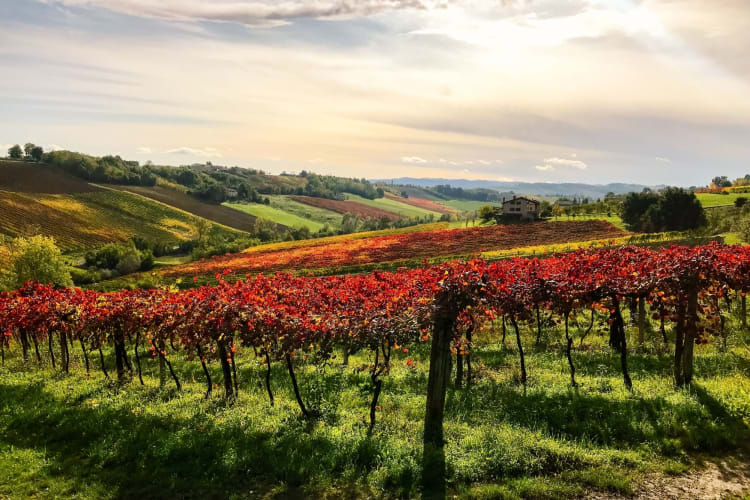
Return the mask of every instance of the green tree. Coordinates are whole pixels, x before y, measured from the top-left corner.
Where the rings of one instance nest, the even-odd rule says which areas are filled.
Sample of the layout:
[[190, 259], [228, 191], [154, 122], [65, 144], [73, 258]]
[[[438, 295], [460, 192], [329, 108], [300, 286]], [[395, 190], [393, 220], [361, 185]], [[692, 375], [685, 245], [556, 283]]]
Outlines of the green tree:
[[22, 159], [23, 155], [23, 149], [19, 146], [21, 145], [15, 144], [17, 145], [14, 145], [8, 149], [8, 154], [9, 158], [14, 159]]
[[63, 258], [60, 250], [56, 245], [53, 238], [39, 235], [28, 237], [18, 237], [11, 241], [4, 253], [7, 264], [3, 263], [3, 270], [0, 276], [0, 282], [5, 289], [12, 289], [20, 287], [27, 281], [34, 281], [46, 284], [53, 284], [61, 286], [72, 286], [72, 279], [66, 263]]
[[36, 161], [41, 161], [43, 157], [44, 151], [42, 147], [40, 146], [36, 146], [34, 147], [33, 147], [30, 154], [31, 158], [35, 160]]
[[24, 146], [24, 153], [26, 157], [31, 157], [33, 149], [36, 147], [35, 144], [31, 143], [26, 143]]
[[630, 229], [639, 230], [642, 224], [644, 216], [651, 206], [656, 205], [659, 200], [659, 195], [644, 190], [644, 192], [638, 193], [633, 192], [628, 194], [623, 202], [621, 217], [623, 221]]
[[740, 208], [744, 207], [745, 206], [747, 202], [747, 198], [745, 197], [738, 197], [735, 201], [734, 203], [735, 207]]
[[490, 205], [483, 205], [478, 211], [478, 215], [480, 219], [484, 222], [489, 222], [495, 218], [497, 214], [497, 208]]
[[727, 176], [717, 176], [712, 179], [712, 184], [715, 186], [720, 188], [732, 186], [732, 182], [729, 180]]

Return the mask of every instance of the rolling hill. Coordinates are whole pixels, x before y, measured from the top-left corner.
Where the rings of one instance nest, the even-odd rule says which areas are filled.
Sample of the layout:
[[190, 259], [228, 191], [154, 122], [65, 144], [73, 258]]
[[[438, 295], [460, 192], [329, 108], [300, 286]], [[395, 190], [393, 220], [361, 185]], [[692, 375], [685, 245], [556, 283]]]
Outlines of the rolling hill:
[[[111, 242], [125, 241], [136, 235], [151, 241], [177, 244], [194, 237], [199, 218], [189, 213], [133, 193], [95, 186], [47, 166], [28, 163], [10, 162], [0, 162], [0, 233], [13, 237], [26, 234], [42, 234], [54, 237], [60, 247], [67, 251], [80, 251]], [[214, 229], [218, 234], [226, 236], [244, 234], [239, 231], [215, 224]]]

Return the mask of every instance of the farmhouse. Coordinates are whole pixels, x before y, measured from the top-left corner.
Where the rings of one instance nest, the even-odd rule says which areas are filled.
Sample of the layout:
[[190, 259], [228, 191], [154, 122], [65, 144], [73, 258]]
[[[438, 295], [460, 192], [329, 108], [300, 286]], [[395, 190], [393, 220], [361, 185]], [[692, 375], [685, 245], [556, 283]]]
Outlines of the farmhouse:
[[515, 197], [507, 201], [503, 201], [502, 208], [503, 215], [516, 217], [522, 220], [535, 220], [539, 214], [539, 201], [524, 197]]

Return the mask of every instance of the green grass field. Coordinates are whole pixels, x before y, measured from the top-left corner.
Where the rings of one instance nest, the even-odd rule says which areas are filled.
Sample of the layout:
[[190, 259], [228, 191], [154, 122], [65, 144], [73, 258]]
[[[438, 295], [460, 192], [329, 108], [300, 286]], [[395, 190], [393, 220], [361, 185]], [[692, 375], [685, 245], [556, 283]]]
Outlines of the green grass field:
[[264, 218], [288, 227], [308, 227], [312, 232], [316, 232], [323, 228], [324, 224], [310, 219], [304, 218], [275, 207], [267, 205], [255, 203], [237, 203], [225, 202], [223, 205], [238, 211], [252, 215], [259, 218]]
[[742, 197], [750, 200], [750, 194], [746, 193], [717, 194], [711, 193], [698, 193], [696, 195], [698, 199], [705, 208], [720, 206], [724, 206], [733, 205], [736, 199]]
[[465, 200], [439, 200], [435, 202], [458, 210], [465, 211], [478, 211], [482, 206], [489, 205], [495, 205], [488, 202]]
[[442, 214], [414, 206], [399, 202], [399, 201], [387, 198], [378, 198], [374, 200], [370, 200], [353, 194], [346, 194], [346, 200], [353, 201], [365, 205], [395, 213], [405, 217], [413, 217], [426, 218], [432, 216], [436, 221], [440, 218]]
[[[125, 387], [103, 380], [97, 357], [92, 357], [92, 375], [87, 377], [81, 366], [80, 349], [73, 350], [73, 371], [68, 377], [46, 366], [22, 371], [16, 345], [0, 371], [0, 497], [14, 498], [367, 498], [418, 497], [421, 472], [421, 440], [429, 351], [427, 342], [408, 353], [394, 353], [390, 375], [385, 377], [374, 435], [367, 436], [368, 408], [371, 388], [366, 368], [372, 360], [366, 352], [353, 355], [347, 368], [336, 358], [319, 371], [308, 361], [296, 370], [305, 404], [322, 415], [313, 421], [302, 419], [283, 363], [273, 362], [271, 383], [276, 402], [271, 408], [261, 381], [266, 369], [251, 351], [240, 349], [237, 355], [240, 396], [234, 405], [222, 401], [219, 387], [211, 400], [203, 400], [204, 384], [199, 362], [169, 354], [184, 388], [178, 394], [172, 385], [159, 389], [156, 361], [143, 360], [146, 386], [134, 379]], [[584, 328], [573, 327], [578, 388], [571, 388], [559, 326], [546, 328], [542, 346], [534, 347], [534, 325], [523, 326], [529, 381], [527, 389], [518, 382], [519, 358], [511, 333], [503, 346], [499, 320], [476, 335], [472, 362], [476, 379], [472, 387], [448, 388], [445, 433], [449, 494], [459, 498], [577, 498], [591, 491], [612, 495], [631, 495], [643, 479], [684, 473], [699, 463], [747, 447], [750, 418], [750, 355], [747, 332], [739, 333], [732, 317], [728, 351], [720, 351], [715, 338], [708, 346], [696, 346], [696, 381], [691, 388], [676, 390], [671, 381], [671, 359], [656, 331], [642, 352], [631, 352], [629, 359], [634, 392], [625, 390], [619, 370], [619, 357], [606, 346], [606, 337], [590, 334], [581, 350], [578, 337]], [[214, 383], [222, 385], [219, 365], [209, 364]], [[115, 362], [107, 352], [106, 362], [111, 372]]]
[[619, 216], [614, 214], [612, 215], [600, 214], [602, 215], [596, 214], [598, 215], [589, 215], [567, 216], [551, 217], [548, 221], [561, 221], [584, 220], [603, 220], [607, 221], [611, 223], [620, 229], [627, 230], [622, 220]]
[[271, 206], [282, 210], [291, 214], [323, 224], [327, 224], [334, 228], [340, 227], [342, 219], [342, 215], [336, 212], [302, 203], [295, 201], [284, 195], [268, 195]]

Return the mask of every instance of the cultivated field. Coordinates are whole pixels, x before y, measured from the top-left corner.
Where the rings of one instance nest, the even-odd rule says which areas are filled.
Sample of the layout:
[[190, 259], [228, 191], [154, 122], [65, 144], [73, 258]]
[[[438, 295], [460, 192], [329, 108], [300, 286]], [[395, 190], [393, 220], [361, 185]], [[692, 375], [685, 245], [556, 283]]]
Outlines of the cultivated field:
[[[39, 194], [0, 192], [0, 232], [12, 236], [36, 233], [54, 237], [58, 245], [65, 250], [82, 250], [110, 242], [125, 241], [137, 235], [155, 242], [177, 243], [195, 237], [197, 217], [140, 196], [115, 190], [98, 190], [93, 192], [73, 194]], [[220, 232], [232, 232], [233, 230], [217, 226], [215, 230]]]
[[400, 200], [389, 197], [378, 198], [371, 200], [350, 194], [346, 195], [347, 200], [352, 201], [375, 208], [395, 213], [403, 217], [423, 218], [433, 217], [436, 221], [443, 213], [426, 209], [422, 207], [406, 203]]
[[267, 219], [288, 227], [308, 227], [312, 232], [316, 232], [323, 228], [324, 224], [316, 221], [298, 216], [276, 207], [257, 203], [240, 203], [224, 202], [223, 206], [251, 215], [254, 217]]
[[410, 197], [406, 198], [396, 196], [390, 193], [386, 193], [386, 198], [426, 210], [429, 212], [435, 212], [441, 214], [448, 214], [446, 215], [456, 214], [459, 210], [448, 207], [427, 199]]
[[310, 197], [306, 196], [292, 196], [291, 199], [295, 201], [316, 207], [344, 214], [348, 213], [359, 216], [363, 218], [377, 218], [375, 219], [386, 218], [392, 220], [397, 220], [400, 216], [393, 212], [358, 203], [353, 201], [344, 201]]
[[100, 191], [97, 187], [91, 185], [84, 181], [69, 175], [54, 167], [34, 163], [15, 161], [0, 160], [0, 190], [12, 192], [29, 193], [67, 194]]
[[398, 261], [415, 260], [449, 256], [470, 256], [481, 251], [499, 250], [538, 245], [615, 238], [625, 234], [619, 229], [604, 221], [583, 221], [551, 223], [545, 222], [522, 225], [503, 225], [422, 232], [412, 232], [358, 239], [351, 239], [331, 243], [313, 242], [313, 246], [298, 246], [290, 249], [280, 249], [273, 245], [255, 248], [249, 253], [220, 256], [207, 260], [163, 270], [164, 276], [211, 276], [226, 269], [238, 274], [290, 270], [332, 268]]
[[241, 231], [252, 232], [256, 217], [221, 205], [216, 205], [203, 202], [185, 193], [162, 186], [149, 187], [137, 186], [118, 186], [119, 189], [141, 195], [209, 220]]

